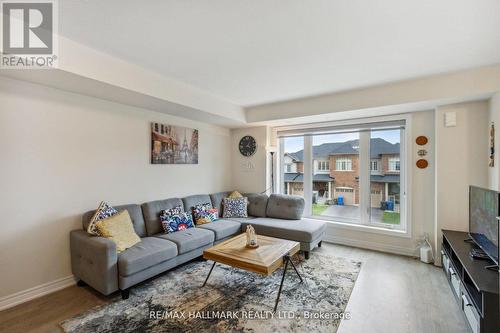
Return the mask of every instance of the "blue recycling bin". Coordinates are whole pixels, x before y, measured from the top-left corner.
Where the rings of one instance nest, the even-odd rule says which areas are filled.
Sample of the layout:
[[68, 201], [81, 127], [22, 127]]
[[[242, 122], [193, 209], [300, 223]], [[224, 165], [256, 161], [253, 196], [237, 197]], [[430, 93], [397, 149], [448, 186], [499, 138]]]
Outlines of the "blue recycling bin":
[[392, 211], [394, 211], [394, 202], [392, 201], [387, 201], [387, 210]]
[[343, 206], [344, 204], [344, 200], [343, 196], [339, 196], [337, 199], [337, 204]]

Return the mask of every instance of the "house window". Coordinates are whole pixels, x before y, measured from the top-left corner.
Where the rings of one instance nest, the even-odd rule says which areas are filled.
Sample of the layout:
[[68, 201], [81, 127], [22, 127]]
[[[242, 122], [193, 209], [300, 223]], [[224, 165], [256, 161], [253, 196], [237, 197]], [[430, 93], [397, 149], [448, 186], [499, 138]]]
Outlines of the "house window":
[[[408, 217], [406, 189], [407, 165], [406, 161], [408, 157], [405, 148], [410, 139], [408, 133], [405, 129], [407, 118], [385, 117], [380, 123], [374, 122], [372, 118], [368, 124], [358, 120], [341, 124], [333, 124], [329, 127], [323, 125], [315, 132], [316, 128], [289, 128], [277, 129], [277, 134], [280, 139], [280, 157], [286, 152], [292, 152], [299, 156], [304, 163], [304, 171], [292, 181], [302, 184], [303, 192], [299, 192], [304, 198], [306, 203], [304, 215], [315, 218], [348, 224], [362, 225], [377, 228], [392, 229], [396, 232], [409, 232], [407, 223]], [[319, 197], [314, 186], [320, 180], [326, 182], [325, 194]], [[328, 161], [332, 161], [330, 173], [318, 175], [317, 171], [327, 171], [330, 166]], [[287, 175], [278, 175], [280, 182], [291, 177]], [[284, 170], [284, 162], [280, 169]]]
[[398, 157], [391, 157], [393, 158], [389, 158], [388, 163], [388, 171], [395, 172], [399, 172], [400, 170], [400, 158]]
[[318, 161], [318, 170], [321, 171], [329, 171], [329, 161]]
[[287, 173], [291, 173], [292, 171], [292, 165], [290, 164], [286, 164], [285, 167], [285, 172]]
[[352, 159], [350, 158], [345, 157], [341, 158], [337, 158], [336, 161], [336, 170], [339, 171], [352, 171]]

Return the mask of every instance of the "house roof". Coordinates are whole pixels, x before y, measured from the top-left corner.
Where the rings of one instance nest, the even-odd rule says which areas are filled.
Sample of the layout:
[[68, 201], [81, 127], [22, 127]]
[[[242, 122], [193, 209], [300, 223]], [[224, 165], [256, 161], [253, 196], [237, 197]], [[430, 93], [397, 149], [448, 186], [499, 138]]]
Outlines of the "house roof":
[[[303, 173], [285, 173], [284, 176], [284, 182], [303, 182]], [[321, 181], [325, 182], [334, 181], [334, 178], [329, 176], [328, 174], [316, 174], [314, 175], [313, 176], [313, 181]]]
[[[371, 175], [370, 179], [372, 182], [383, 183], [400, 183], [400, 175]], [[284, 182], [303, 182], [303, 173], [284, 173]], [[314, 174], [313, 177], [313, 181], [324, 182], [335, 181], [335, 179], [327, 174]]]
[[370, 179], [372, 182], [389, 183], [399, 183], [400, 181], [400, 175], [371, 175]]
[[303, 160], [297, 156], [296, 153], [285, 153], [285, 155], [287, 155], [291, 158], [296, 162], [300, 162]]
[[[354, 154], [359, 154], [358, 148], [359, 146], [359, 140], [349, 140], [351, 141], [341, 142], [325, 143], [317, 146], [313, 146], [313, 159], [326, 158], [331, 155]], [[393, 144], [381, 138], [372, 138], [370, 144], [371, 158], [379, 158], [383, 154], [399, 154], [400, 150], [400, 144], [398, 143]], [[287, 154], [299, 161], [303, 161], [303, 150]]]

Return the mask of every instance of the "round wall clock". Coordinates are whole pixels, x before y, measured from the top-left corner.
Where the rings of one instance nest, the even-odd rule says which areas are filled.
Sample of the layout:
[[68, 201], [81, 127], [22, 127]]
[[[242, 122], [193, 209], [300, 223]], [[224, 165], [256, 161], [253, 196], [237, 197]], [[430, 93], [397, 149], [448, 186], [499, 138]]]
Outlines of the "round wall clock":
[[239, 143], [239, 150], [242, 155], [248, 157], [252, 156], [256, 152], [257, 146], [255, 138], [249, 135], [245, 135], [247, 136], [242, 137]]

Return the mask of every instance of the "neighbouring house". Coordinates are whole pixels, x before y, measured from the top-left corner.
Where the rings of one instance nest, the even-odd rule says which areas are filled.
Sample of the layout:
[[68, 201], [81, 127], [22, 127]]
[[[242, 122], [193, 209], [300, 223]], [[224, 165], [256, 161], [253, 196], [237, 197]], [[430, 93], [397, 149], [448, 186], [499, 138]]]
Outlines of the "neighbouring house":
[[[359, 205], [359, 140], [352, 140], [344, 142], [325, 143], [313, 147], [313, 191], [317, 196], [317, 200], [324, 202], [329, 202], [342, 196], [344, 205]], [[380, 207], [383, 201], [399, 202], [400, 174], [400, 143], [392, 143], [380, 138], [372, 138], [370, 144], [370, 152], [371, 207]], [[303, 149], [297, 152], [284, 154], [284, 191], [288, 194], [303, 195], [304, 168], [303, 163]]]

